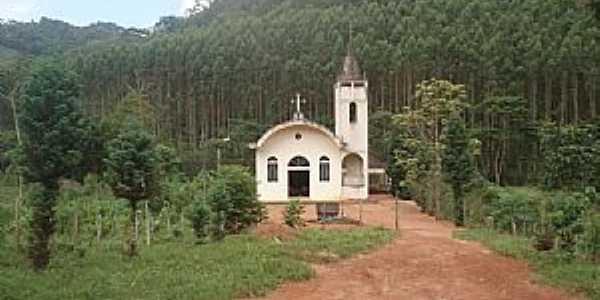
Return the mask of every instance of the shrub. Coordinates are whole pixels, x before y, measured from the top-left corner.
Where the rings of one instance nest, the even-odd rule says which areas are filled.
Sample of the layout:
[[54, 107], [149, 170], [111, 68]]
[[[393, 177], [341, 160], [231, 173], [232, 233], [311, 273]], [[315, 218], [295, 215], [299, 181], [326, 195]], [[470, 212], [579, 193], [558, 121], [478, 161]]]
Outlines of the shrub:
[[224, 166], [214, 173], [208, 180], [206, 195], [207, 202], [212, 212], [212, 224], [213, 234], [217, 237], [221, 237], [225, 234], [236, 234], [249, 227], [262, 221], [266, 215], [264, 205], [257, 200], [255, 180], [247, 168], [239, 166]]
[[589, 209], [590, 201], [588, 197], [581, 193], [558, 193], [552, 197], [549, 210], [547, 217], [551, 230], [555, 233], [559, 239], [559, 246], [564, 249], [569, 250], [574, 250], [576, 240], [576, 236], [582, 234], [584, 229], [583, 227], [585, 210]]
[[501, 188], [495, 187], [494, 189], [497, 195], [497, 199], [490, 201], [488, 209], [489, 216], [493, 217], [494, 224], [497, 229], [507, 232], [518, 233], [519, 229], [523, 232], [527, 232], [539, 219], [538, 203], [539, 199], [539, 195], [532, 189]]
[[194, 201], [191, 207], [188, 217], [192, 224], [193, 230], [200, 243], [204, 241], [208, 235], [208, 228], [210, 224], [211, 218], [211, 212], [210, 208], [204, 199]]
[[584, 223], [583, 227], [584, 231], [577, 245], [580, 253], [587, 259], [596, 263], [600, 263], [600, 212], [596, 211], [592, 211], [585, 216]]
[[304, 222], [302, 218], [303, 213], [305, 212], [304, 207], [299, 200], [291, 200], [288, 204], [283, 214], [284, 218], [284, 223], [289, 226], [293, 228], [297, 228], [304, 225]]

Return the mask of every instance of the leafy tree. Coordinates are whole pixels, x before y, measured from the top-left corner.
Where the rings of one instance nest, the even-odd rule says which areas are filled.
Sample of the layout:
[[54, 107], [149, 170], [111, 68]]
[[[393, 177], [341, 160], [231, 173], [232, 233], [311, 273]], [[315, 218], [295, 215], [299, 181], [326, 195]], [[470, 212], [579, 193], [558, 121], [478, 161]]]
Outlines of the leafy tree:
[[80, 166], [83, 155], [79, 144], [88, 134], [88, 126], [74, 105], [80, 96], [80, 91], [73, 74], [67, 71], [61, 66], [52, 62], [41, 62], [33, 66], [32, 74], [23, 88], [22, 107], [20, 118], [24, 135], [22, 144], [24, 174], [27, 181], [38, 184], [41, 188], [33, 196], [30, 203], [33, 211], [31, 222], [31, 241], [29, 249], [29, 255], [36, 269], [43, 269], [48, 265], [50, 257], [50, 239], [55, 230], [54, 209], [59, 191], [59, 179], [70, 174]]
[[406, 112], [395, 117], [400, 126], [404, 126], [414, 138], [421, 142], [430, 150], [425, 152], [431, 153], [431, 165], [430, 169], [432, 194], [431, 195], [433, 207], [432, 212], [439, 217], [441, 216], [441, 187], [442, 142], [443, 133], [447, 126], [449, 119], [458, 115], [463, 111], [466, 105], [464, 101], [466, 94], [464, 86], [460, 85], [455, 85], [448, 81], [431, 79], [423, 82], [417, 86], [417, 96], [415, 107], [410, 109]]
[[132, 256], [137, 254], [135, 235], [134, 236], [135, 217], [139, 201], [151, 199], [157, 191], [158, 187], [158, 161], [156, 152], [153, 143], [153, 139], [151, 135], [135, 124], [131, 124], [122, 130], [115, 138], [108, 142], [107, 149], [107, 156], [104, 161], [106, 165], [106, 178], [116, 197], [129, 200], [131, 229], [131, 234], [128, 243], [127, 255]]
[[465, 210], [464, 197], [467, 186], [474, 177], [476, 171], [473, 158], [471, 154], [470, 139], [462, 119], [458, 118], [451, 118], [449, 121], [447, 131], [445, 135], [445, 146], [442, 158], [442, 169], [445, 177], [452, 188], [454, 199], [454, 217], [456, 226], [463, 226], [465, 223]]

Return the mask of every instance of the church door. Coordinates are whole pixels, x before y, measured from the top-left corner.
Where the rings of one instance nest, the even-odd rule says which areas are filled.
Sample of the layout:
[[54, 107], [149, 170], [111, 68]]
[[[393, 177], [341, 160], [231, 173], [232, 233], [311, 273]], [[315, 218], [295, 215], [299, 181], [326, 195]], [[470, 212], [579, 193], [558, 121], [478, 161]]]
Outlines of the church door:
[[289, 183], [288, 187], [289, 197], [310, 197], [310, 171], [289, 171], [288, 177], [289, 179]]
[[310, 163], [306, 158], [302, 157], [295, 157], [289, 162], [288, 167], [288, 197], [292, 198], [295, 197], [310, 197]]

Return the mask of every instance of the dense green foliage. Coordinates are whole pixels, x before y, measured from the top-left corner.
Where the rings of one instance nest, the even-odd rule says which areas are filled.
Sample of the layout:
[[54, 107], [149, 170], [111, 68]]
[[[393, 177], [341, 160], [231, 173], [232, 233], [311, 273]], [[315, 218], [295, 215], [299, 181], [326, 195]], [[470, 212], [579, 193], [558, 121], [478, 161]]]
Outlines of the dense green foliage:
[[587, 125], [559, 127], [550, 124], [546, 126], [541, 130], [542, 140], [542, 147], [544, 158], [544, 183], [547, 187], [552, 188], [584, 189], [588, 187], [593, 187], [600, 191], [600, 147], [600, 124], [597, 122]]
[[144, 32], [140, 30], [132, 29], [128, 30], [111, 23], [98, 23], [83, 27], [77, 27], [62, 21], [42, 17], [38, 22], [20, 22], [9, 20], [4, 21], [0, 18], [0, 60], [6, 57], [19, 55], [32, 56], [60, 53], [75, 48], [96, 42], [121, 39], [125, 40], [128, 39], [132, 40], [139, 39]]
[[221, 237], [226, 234], [232, 234], [239, 233], [243, 230], [262, 221], [266, 216], [264, 205], [258, 201], [256, 193], [256, 186], [254, 178], [248, 169], [238, 166], [223, 166], [213, 174], [208, 180], [204, 201], [208, 204], [212, 212], [212, 219], [211, 223], [214, 231], [213, 235], [217, 238]]
[[125, 199], [129, 202], [130, 210], [131, 236], [128, 245], [127, 253], [131, 256], [136, 255], [136, 239], [134, 234], [136, 221], [137, 206], [139, 202], [144, 200], [148, 201], [151, 197], [155, 196], [159, 187], [158, 180], [158, 158], [153, 143], [152, 136], [136, 125], [138, 124], [131, 123], [128, 127], [124, 128], [116, 137], [108, 142], [107, 149], [107, 156], [104, 162], [106, 166], [106, 179], [116, 197]]
[[[257, 0], [239, 1], [221, 0], [187, 18], [163, 18], [148, 37], [133, 42], [129, 39], [96, 43], [69, 51], [64, 57], [71, 69], [79, 74], [86, 96], [82, 104], [90, 115], [104, 120], [133, 88], [142, 90], [158, 113], [154, 128], [160, 137], [176, 145], [186, 166], [213, 167], [216, 155], [211, 140], [229, 135], [238, 135], [224, 151], [224, 159], [246, 164], [251, 156], [242, 150], [270, 125], [289, 118], [292, 109], [286, 100], [299, 91], [310, 100], [305, 112], [308, 117], [330, 125], [333, 114], [332, 86], [346, 50], [349, 23], [353, 24], [355, 52], [369, 79], [369, 95], [372, 120], [383, 112], [400, 113], [404, 107], [415, 105], [415, 88], [417, 83], [432, 77], [442, 78], [466, 85], [467, 102], [471, 104], [465, 115], [467, 128], [476, 129], [483, 148], [478, 163], [482, 175], [500, 184], [525, 184], [542, 178], [538, 140], [528, 128], [534, 128], [542, 120], [554, 121], [562, 125], [587, 121], [597, 117], [599, 96], [600, 40], [598, 21], [590, 7], [575, 0], [496, 1], [440, 0], [415, 1]], [[511, 106], [490, 107], [495, 99], [511, 99]], [[509, 107], [519, 108], [523, 117], [515, 121]], [[0, 111], [4, 116], [9, 107], [0, 101]], [[7, 31], [21, 32], [19, 27], [5, 26]], [[375, 134], [371, 136], [374, 145], [383, 136]], [[10, 126], [11, 122], [6, 121], [1, 126]]]
[[59, 191], [59, 179], [75, 174], [77, 169], [81, 166], [83, 155], [80, 146], [90, 135], [88, 123], [82, 118], [75, 105], [75, 101], [79, 96], [79, 90], [72, 74], [60, 66], [49, 62], [44, 62], [34, 66], [31, 75], [24, 88], [20, 119], [24, 133], [21, 164], [27, 181], [38, 185], [30, 200], [29, 204], [32, 208], [30, 245], [29, 254], [36, 269], [43, 269], [48, 265], [50, 257], [50, 239], [55, 230], [54, 209]]
[[[464, 121], [459, 118], [465, 107], [464, 99], [465, 95], [464, 85], [455, 85], [448, 81], [431, 79], [423, 82], [417, 86], [417, 96], [414, 107], [407, 108], [405, 112], [394, 117], [396, 132], [402, 133], [403, 140], [390, 139], [389, 142], [395, 142], [394, 157], [391, 163], [397, 165], [398, 171], [405, 172], [398, 178], [392, 178], [392, 181], [404, 180], [405, 184], [420, 203], [421, 208], [430, 214], [439, 217], [443, 216], [442, 210], [443, 176], [447, 177], [454, 188], [458, 188], [459, 193], [468, 184], [473, 174], [471, 168], [461, 169], [456, 163], [464, 164], [471, 161], [468, 145], [459, 146], [468, 142], [469, 138], [465, 131], [460, 137], [456, 127]], [[462, 222], [457, 217], [457, 223]], [[444, 152], [445, 146], [448, 151]]]
[[600, 266], [596, 264], [575, 261], [567, 258], [560, 252], [539, 252], [531, 247], [531, 242], [528, 238], [504, 234], [488, 229], [469, 229], [455, 232], [455, 236], [460, 239], [481, 241], [486, 246], [504, 255], [527, 260], [534, 269], [541, 282], [567, 288], [575, 292], [582, 292], [592, 299], [600, 299], [600, 282], [597, 277], [600, 277]]
[[454, 118], [449, 120], [448, 128], [445, 134], [445, 146], [442, 157], [442, 171], [446, 180], [452, 188], [454, 201], [454, 217], [456, 225], [460, 226], [464, 225], [464, 195], [468, 186], [472, 181], [476, 171], [470, 145], [471, 141], [465, 127], [462, 119]]
[[497, 230], [501, 232], [528, 237], [533, 239], [531, 246], [543, 251], [550, 250], [563, 253], [572, 259], [577, 258], [590, 261], [597, 261], [598, 251], [598, 223], [595, 219], [598, 215], [598, 195], [594, 193], [566, 192], [556, 191], [544, 191], [532, 188], [502, 188], [490, 185], [472, 189], [466, 197], [466, 223], [473, 226], [482, 226]]

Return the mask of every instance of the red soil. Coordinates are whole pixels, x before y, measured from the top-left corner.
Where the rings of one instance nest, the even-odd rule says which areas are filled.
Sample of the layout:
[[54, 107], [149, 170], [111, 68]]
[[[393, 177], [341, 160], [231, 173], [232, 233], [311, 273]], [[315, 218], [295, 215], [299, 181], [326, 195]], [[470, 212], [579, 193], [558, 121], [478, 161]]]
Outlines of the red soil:
[[[387, 246], [367, 254], [362, 254], [341, 262], [329, 265], [315, 265], [316, 277], [308, 281], [287, 283], [269, 295], [264, 299], [283, 299], [287, 300], [310, 299], [485, 299], [575, 299], [578, 298], [560, 290], [535, 284], [530, 276], [531, 272], [526, 263], [495, 254], [477, 243], [452, 239], [453, 226], [445, 222], [437, 222], [433, 219], [420, 213], [413, 202], [400, 202], [400, 235]], [[374, 198], [374, 202], [363, 206], [363, 222], [369, 225], [380, 225], [390, 228], [394, 226], [394, 201], [388, 196], [379, 196]], [[270, 206], [269, 226], [280, 223], [283, 206]], [[359, 204], [344, 205], [345, 214], [353, 218], [358, 218]], [[315, 218], [314, 206], [307, 206], [307, 219]]]

